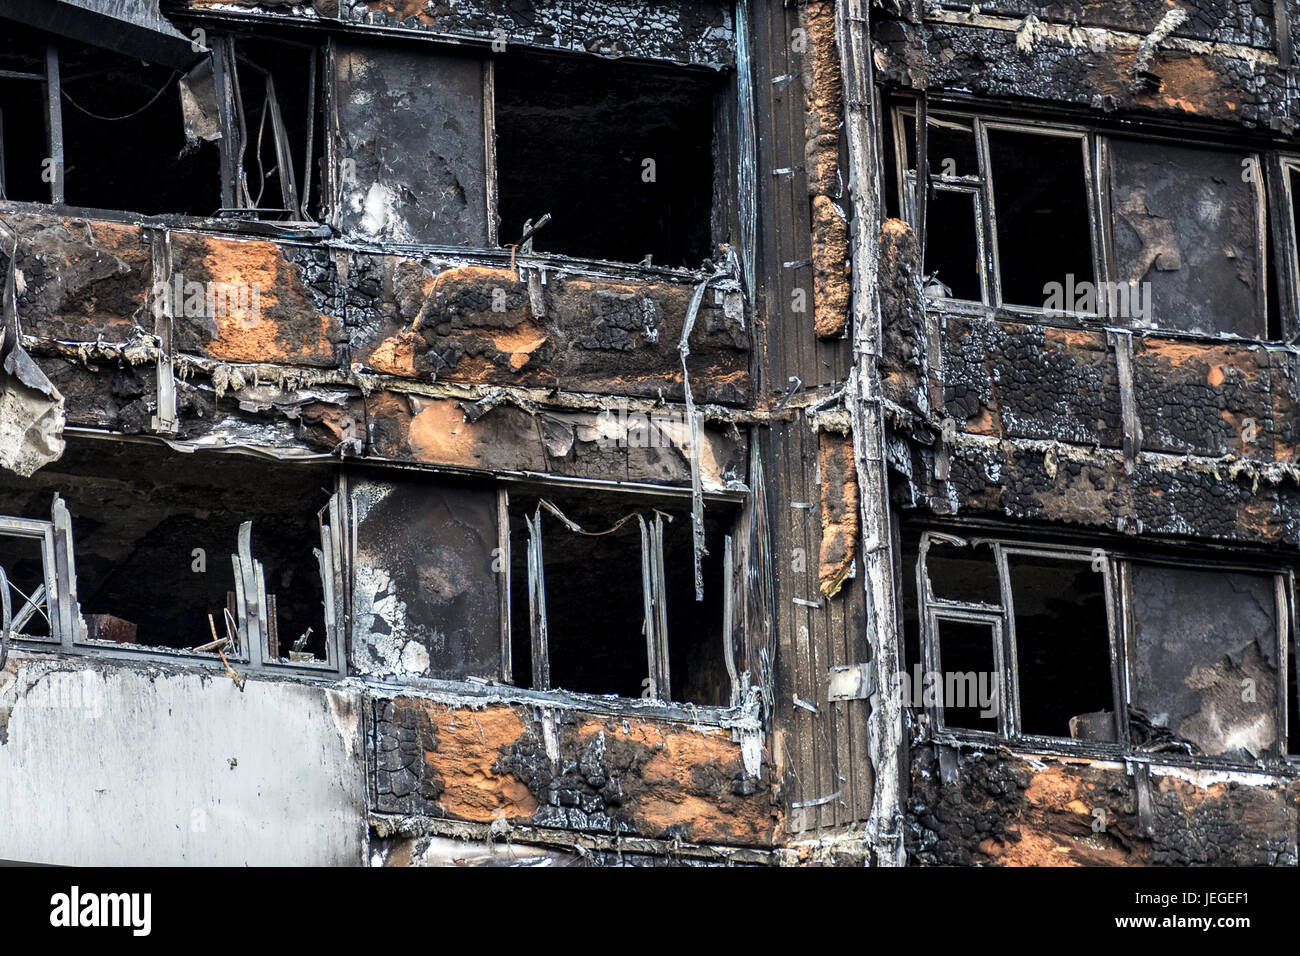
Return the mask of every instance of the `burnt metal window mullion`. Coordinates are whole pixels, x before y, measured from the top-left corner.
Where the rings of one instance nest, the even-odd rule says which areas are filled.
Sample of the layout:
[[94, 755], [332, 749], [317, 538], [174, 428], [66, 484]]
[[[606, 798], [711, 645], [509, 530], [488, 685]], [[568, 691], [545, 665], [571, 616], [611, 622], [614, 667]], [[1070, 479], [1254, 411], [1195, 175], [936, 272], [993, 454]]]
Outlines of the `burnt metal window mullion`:
[[500, 563], [500, 570], [496, 576], [499, 588], [501, 659], [500, 677], [505, 684], [513, 684], [513, 659], [511, 555], [511, 539], [509, 521], [509, 491], [503, 487], [498, 489], [497, 496], [498, 551], [497, 559]]
[[531, 651], [533, 688], [546, 691], [550, 686], [550, 672], [547, 642], [547, 629], [541, 524], [541, 509], [539, 505], [531, 518], [524, 516], [528, 534], [527, 557], [528, 587], [531, 633]]
[[1132, 745], [1128, 717], [1127, 640], [1127, 604], [1124, 593], [1126, 575], [1124, 563], [1107, 552], [1102, 556], [1095, 556], [1094, 560], [1105, 560], [1106, 576], [1104, 590], [1107, 613], [1112, 674], [1112, 695], [1114, 703], [1114, 727], [1118, 744], [1127, 753]]
[[[1110, 138], [1102, 133], [1093, 134], [1095, 142], [1094, 154], [1096, 162], [1094, 174], [1096, 197], [1094, 217], [1094, 240], [1097, 244], [1096, 256], [1098, 275], [1107, 284], [1104, 288], [1111, 288], [1110, 283], [1119, 281], [1119, 276], [1114, 244], [1115, 219], [1112, 215]], [[1105, 307], [1099, 313], [1108, 323], [1115, 318], [1110, 314], [1110, 297], [1106, 296]]]
[[925, 250], [927, 212], [931, 193], [933, 189], [928, 159], [928, 112], [926, 96], [922, 93], [916, 97], [914, 114], [916, 171], [915, 176], [915, 219], [914, 226], [920, 250]]
[[655, 627], [656, 676], [662, 692], [661, 699], [668, 700], [672, 698], [667, 611], [667, 591], [664, 556], [663, 516], [656, 512], [654, 519], [654, 531], [652, 535], [652, 552], [654, 593]]
[[65, 200], [64, 165], [65, 161], [61, 103], [62, 96], [60, 66], [58, 48], [53, 42], [46, 46], [47, 140], [50, 160], [52, 165], [50, 187], [52, 205], [62, 205]]
[[895, 155], [895, 182], [892, 187], [896, 189], [899, 201], [899, 211], [903, 218], [909, 221], [914, 221], [914, 214], [908, 210], [914, 209], [914, 187], [913, 195], [909, 195], [907, 174], [911, 171], [908, 165], [908, 151], [906, 137], [906, 126], [904, 120], [904, 114], [901, 108], [896, 107], [890, 111], [890, 119], [893, 129], [891, 140]]
[[[1108, 206], [1101, 185], [1102, 181], [1100, 135], [1090, 131], [1084, 133], [1083, 142], [1085, 181], [1092, 255], [1094, 282], [1100, 290], [1113, 288], [1109, 283], [1111, 276], [1106, 259], [1107, 241], [1105, 237]], [[1110, 295], [1098, 295], [1096, 301], [1097, 317], [1107, 321], [1110, 317]]]
[[[1283, 576], [1285, 580], [1285, 596], [1288, 612], [1287, 627], [1283, 633], [1283, 643], [1295, 660], [1300, 664], [1300, 628], [1297, 628], [1295, 573], [1294, 569], [1288, 569]], [[1300, 682], [1291, 682], [1291, 670], [1289, 666], [1282, 672], [1283, 684], [1286, 690], [1284, 703], [1288, 706], [1292, 699], [1300, 703]], [[1300, 727], [1290, 727], [1288, 720], [1282, 755], [1284, 761], [1293, 750], [1289, 734], [1300, 734]]]
[[646, 647], [649, 697], [656, 699], [662, 696], [656, 663], [657, 659], [657, 617], [654, 604], [655, 574], [652, 556], [653, 546], [653, 531], [647, 525], [644, 518], [639, 517], [641, 548], [641, 575], [643, 614], [643, 631]]
[[1295, 193], [1292, 183], [1293, 176], [1300, 176], [1300, 158], [1283, 156], [1270, 163], [1270, 177], [1279, 185], [1272, 191], [1273, 198], [1275, 250], [1283, 262], [1276, 268], [1283, 287], [1278, 297], [1282, 312], [1281, 335], [1286, 341], [1294, 343], [1300, 336], [1300, 237], [1296, 225], [1296, 204], [1300, 199]]
[[1259, 291], [1259, 306], [1262, 323], [1262, 338], [1267, 339], [1269, 324], [1267, 287], [1268, 279], [1268, 219], [1267, 198], [1265, 188], [1265, 171], [1259, 152], [1251, 151], [1247, 158], [1250, 164], [1251, 182], [1254, 187], [1256, 220], [1256, 247], [1258, 251], [1256, 266], [1256, 280]]
[[1117, 560], [1120, 572], [1116, 590], [1119, 603], [1119, 618], [1121, 650], [1123, 669], [1121, 676], [1123, 697], [1117, 704], [1123, 712], [1122, 727], [1126, 753], [1131, 751], [1133, 741], [1130, 720], [1133, 693], [1131, 668], [1134, 661], [1136, 636], [1133, 617], [1132, 578], [1129, 560]]
[[492, 58], [484, 58], [483, 63], [483, 117], [484, 123], [485, 179], [487, 228], [487, 246], [494, 249], [499, 243], [499, 209], [498, 170], [495, 107], [495, 67]]
[[1294, 692], [1288, 681], [1290, 663], [1288, 657], [1291, 630], [1290, 573], [1275, 575], [1275, 598], [1277, 621], [1278, 647], [1278, 672], [1279, 690], [1277, 696], [1278, 756], [1284, 759], [1289, 749], [1289, 724], [1288, 715], [1290, 694]]
[[1002, 296], [996, 235], [996, 209], [993, 199], [993, 185], [986, 126], [983, 117], [975, 116], [972, 120], [982, 199], [982, 220], [980, 224], [980, 234], [983, 238], [983, 246], [980, 264], [983, 286], [987, 291], [988, 300], [986, 304], [994, 308], [1002, 307]]
[[1000, 651], [1003, 657], [1000, 666], [1003, 698], [999, 716], [999, 733], [1011, 739], [1020, 738], [1020, 715], [1019, 672], [1016, 639], [1015, 618], [1009, 568], [1002, 542], [993, 542], [993, 548], [999, 582], [1003, 631]]
[[320, 79], [321, 61], [317, 48], [313, 44], [309, 52], [307, 101], [306, 105], [308, 116], [299, 205], [298, 210], [300, 217], [305, 221], [312, 221], [311, 206], [312, 171], [317, 120], [317, 84]]

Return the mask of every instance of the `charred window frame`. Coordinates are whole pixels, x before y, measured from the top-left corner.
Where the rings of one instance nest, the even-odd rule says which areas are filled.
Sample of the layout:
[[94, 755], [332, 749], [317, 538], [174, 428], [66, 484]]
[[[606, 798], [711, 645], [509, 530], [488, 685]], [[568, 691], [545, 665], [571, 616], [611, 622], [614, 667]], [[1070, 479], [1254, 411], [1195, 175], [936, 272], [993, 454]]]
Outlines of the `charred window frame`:
[[[913, 697], [910, 704], [926, 713], [934, 731], [942, 737], [988, 743], [1003, 741], [1045, 751], [1088, 752], [1101, 756], [1142, 755], [1175, 763], [1229, 766], [1300, 765], [1300, 692], [1296, 676], [1297, 638], [1294, 571], [1268, 564], [1191, 562], [1142, 553], [958, 535], [930, 529], [921, 533], [915, 566], [920, 660], [901, 676], [901, 688], [918, 695], [926, 685], [926, 698]], [[1240, 593], [1242, 580], [1272, 597], [1270, 641], [1263, 651], [1274, 689], [1250, 684], [1248, 692], [1269, 732], [1261, 751], [1199, 748], [1196, 752], [1160, 721], [1137, 705], [1151, 702], [1140, 668], [1152, 669], [1153, 652], [1138, 643], [1144, 620], [1158, 630], [1162, 619], [1143, 607], [1135, 592], [1135, 576], [1153, 568], [1190, 576], [1205, 574]], [[1106, 620], [1095, 637], [1094, 666], [1105, 651], [1110, 712], [1083, 712], [1070, 722], [1071, 736], [1034, 732], [1042, 726], [1028, 718], [1027, 692], [1035, 690], [1022, 654], [1025, 635], [1018, 632], [1012, 566], [1017, 560], [1042, 564], [1076, 563], [1099, 575]], [[959, 662], [980, 658], [997, 670], [998, 712], [982, 724], [967, 710], [954, 718], [948, 711], [959, 711], [962, 702], [944, 699], [942, 687], [955, 684], [943, 668], [956, 666], [944, 657], [945, 632], [960, 634], [964, 628], [966, 639], [955, 655]], [[969, 563], [962, 580], [976, 581], [969, 568], [978, 567], [986, 581], [982, 589], [971, 583], [958, 584], [951, 561], [956, 554]], [[1227, 620], [1238, 621], [1235, 608], [1219, 610]], [[1197, 664], [1199, 679], [1208, 679], [1209, 668]], [[936, 690], [929, 692], [930, 675], [935, 675]], [[1062, 678], [1077, 682], [1078, 675], [1071, 672]], [[1210, 646], [1214, 664], [1220, 648]], [[1171, 660], [1191, 656], [1180, 651]]]
[[[9, 560], [0, 560], [3, 612], [6, 642], [10, 639], [71, 647], [76, 628], [75, 567], [66, 507], [59, 498], [53, 504], [51, 521], [0, 515], [0, 553]], [[22, 573], [17, 568], [24, 560], [14, 555], [15, 550], [26, 551], [28, 564], [36, 563], [40, 574]]]
[[[608, 525], [579, 524], [567, 511], [552, 502], [560, 488], [524, 490], [502, 488], [499, 492], [500, 545], [508, 572], [502, 595], [502, 680], [540, 692], [562, 692], [595, 696], [603, 702], [637, 699], [705, 708], [724, 708], [740, 704], [745, 677], [737, 660], [735, 534], [732, 514], [709, 543], [714, 569], [705, 571], [705, 602], [695, 602], [689, 562], [667, 558], [669, 529], [675, 526], [678, 546], [691, 539], [689, 518], [675, 500], [611, 494], [608, 502], [625, 509]], [[620, 559], [636, 566], [638, 623], [633, 620], [622, 639], [641, 687], [627, 686], [623, 692], [573, 686], [556, 674], [555, 653], [563, 637], [566, 674], [574, 671], [572, 655], [581, 650], [575, 634], [559, 634], [552, 607], [548, 609], [548, 589], [553, 601], [559, 580], [553, 565], [547, 570], [558, 536], [596, 541], [621, 533]], [[701, 621], [707, 635], [712, 615], [718, 633], [703, 641], [686, 626]], [[611, 588], [589, 594], [592, 601], [614, 601]], [[604, 646], [609, 635], [588, 632], [583, 639]], [[703, 682], [711, 699], [697, 699]], [[619, 649], [601, 647], [601, 654], [617, 654]], [[543, 544], [548, 530], [553, 533], [551, 546]], [[635, 650], [625, 638], [636, 632]], [[662, 508], [684, 513], [671, 516]], [[602, 674], [600, 681], [617, 682]], [[571, 589], [564, 598], [573, 601]]]
[[[892, 111], [893, 168], [903, 216], [921, 229], [923, 247], [931, 235], [931, 208], [937, 197], [956, 193], [973, 195], [977, 249], [975, 278], [981, 293], [979, 298], [946, 294], [943, 278], [927, 287], [926, 298], [950, 305], [970, 305], [1012, 309], [1038, 315], [1047, 310], [1031, 302], [1009, 301], [1006, 295], [1005, 266], [1014, 258], [1000, 248], [1005, 244], [999, 234], [995, 187], [1001, 181], [990, 151], [990, 135], [1010, 134], [1076, 140], [1079, 144], [1081, 181], [1086, 203], [1090, 275], [1081, 278], [1091, 281], [1102, 272], [1102, 242], [1097, 230], [1097, 137], [1083, 127], [1025, 121], [1011, 121], [971, 114], [901, 107]], [[948, 132], [948, 142], [960, 156], [941, 157], [937, 169], [930, 146], [935, 131]], [[919, 151], [925, 150], [927, 191], [917, 191]], [[1093, 317], [1094, 313], [1082, 313], [1067, 308], [1066, 315]], [[968, 135], [967, 143], [953, 142]], [[917, 124], [917, 115], [924, 117], [924, 123]]]
[[1286, 251], [1271, 258], [1278, 272], [1276, 287], [1281, 289], [1281, 299], [1285, 304], [1281, 322], [1275, 322], [1270, 337], [1284, 339], [1294, 345], [1300, 338], [1300, 155], [1279, 154], [1269, 163], [1268, 176], [1269, 209], [1272, 226], [1269, 237], [1273, 248]]
[[[1026, 119], [1012, 120], [955, 108], [931, 110], [923, 98], [911, 105], [899, 104], [892, 108], [885, 164], [898, 200], [889, 204], [916, 227], [923, 250], [933, 240], [945, 238], [931, 229], [934, 205], [944, 189], [980, 190], [982, 223], [979, 283], [983, 295], [950, 295], [936, 282], [927, 287], [927, 300], [948, 310], [982, 312], [995, 307], [1032, 317], [1047, 317], [1079, 323], [1095, 321], [1190, 335], [1227, 334], [1258, 340], [1294, 339], [1300, 307], [1300, 267], [1295, 260], [1297, 241], [1288, 168], [1299, 162], [1257, 149], [1190, 138], [1183, 140], [1128, 131], [1118, 133], [1077, 125]], [[1179, 322], [1158, 314], [1153, 321], [1132, 315], [1123, 268], [1120, 217], [1115, 213], [1121, 153], [1130, 164], [1136, 154], [1154, 165], [1176, 162], [1172, 154], [1193, 149], [1233, 170], [1230, 178], [1249, 186], [1249, 197], [1225, 195], [1225, 201], [1250, 206], [1240, 231], [1254, 257], [1249, 276], [1251, 303], [1244, 310], [1239, 303], [1209, 307], [1223, 314], [1218, 325], [1172, 310]], [[1049, 307], [1047, 291], [1034, 303], [1007, 289], [1008, 265], [1013, 262], [999, 233], [999, 217], [1005, 218], [1005, 202], [998, 204], [999, 166], [990, 149], [990, 138], [1001, 134], [1075, 137], [1082, 143], [1081, 186], [1085, 193], [1087, 223], [1078, 222], [1079, 240], [1086, 228], [1091, 243], [1090, 276], [1073, 275], [1075, 282], [1093, 282], [1095, 309], [1079, 308], [1080, 298]], [[935, 138], [951, 145], [953, 129], [968, 130], [970, 162], [945, 164], [935, 150]], [[918, 166], [925, 166], [929, 190], [916, 191]], [[1158, 284], [1163, 273], [1149, 264], [1145, 273]], [[1186, 268], [1183, 273], [1200, 277], [1206, 270]], [[1279, 270], [1272, 263], [1280, 258], [1286, 268]], [[1070, 300], [1068, 284], [1063, 299]]]

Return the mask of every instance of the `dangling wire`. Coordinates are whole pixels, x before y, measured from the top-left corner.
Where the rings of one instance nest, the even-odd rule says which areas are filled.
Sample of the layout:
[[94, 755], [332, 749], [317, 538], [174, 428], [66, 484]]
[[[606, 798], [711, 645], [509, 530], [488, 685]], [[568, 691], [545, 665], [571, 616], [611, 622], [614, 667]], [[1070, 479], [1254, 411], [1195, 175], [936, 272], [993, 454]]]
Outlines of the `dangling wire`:
[[77, 110], [94, 119], [109, 122], [115, 122], [130, 119], [144, 112], [154, 105], [162, 96], [179, 75], [179, 71], [173, 71], [172, 75], [144, 106], [130, 113], [119, 116], [105, 116], [97, 114], [85, 108], [72, 99], [66, 89], [61, 90], [64, 99]]

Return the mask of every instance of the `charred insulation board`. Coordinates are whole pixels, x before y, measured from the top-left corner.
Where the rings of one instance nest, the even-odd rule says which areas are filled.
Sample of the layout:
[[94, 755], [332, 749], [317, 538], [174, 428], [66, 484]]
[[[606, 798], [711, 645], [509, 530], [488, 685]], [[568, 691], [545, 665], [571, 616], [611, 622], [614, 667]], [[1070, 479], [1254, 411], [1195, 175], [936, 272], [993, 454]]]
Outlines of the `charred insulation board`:
[[410, 479], [355, 482], [352, 499], [356, 517], [353, 654], [356, 669], [375, 675], [456, 679], [497, 676], [500, 666], [499, 574], [494, 573], [494, 550], [498, 545], [496, 491]]
[[1133, 325], [1206, 334], [1235, 333], [1248, 337], [1265, 338], [1265, 292], [1261, 277], [1262, 207], [1258, 191], [1260, 175], [1251, 154], [1114, 139], [1108, 145], [1111, 157], [1111, 212], [1113, 217], [1117, 282], [1150, 283], [1143, 299], [1151, 305], [1148, 319], [1136, 318]]
[[1202, 754], [1260, 758], [1276, 751], [1278, 732], [1278, 634], [1275, 581], [1273, 575], [1137, 564], [1130, 566], [1132, 597], [1132, 646], [1130, 650], [1131, 703], [1140, 712], [1129, 717], [1137, 747], [1159, 746], [1161, 736], [1190, 742]]
[[423, 243], [484, 248], [489, 242], [484, 101], [484, 63], [477, 58], [400, 48], [377, 48], [340, 42], [334, 49], [332, 68], [333, 129], [335, 146], [333, 224], [344, 233], [375, 241]]

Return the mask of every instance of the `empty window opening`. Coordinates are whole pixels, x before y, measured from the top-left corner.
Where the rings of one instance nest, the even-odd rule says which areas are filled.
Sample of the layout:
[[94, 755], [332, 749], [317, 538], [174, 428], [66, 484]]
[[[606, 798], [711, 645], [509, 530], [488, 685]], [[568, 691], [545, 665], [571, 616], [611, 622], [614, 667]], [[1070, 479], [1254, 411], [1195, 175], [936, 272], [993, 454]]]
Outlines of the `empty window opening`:
[[938, 600], [977, 603], [998, 606], [1001, 602], [1000, 583], [991, 548], [982, 544], [958, 545], [932, 537], [926, 552], [926, 566], [932, 595]]
[[1275, 576], [1214, 569], [1200, 570], [1135, 562], [1129, 566], [1132, 630], [1129, 667], [1132, 690], [1130, 720], [1135, 744], [1148, 749], [1182, 750], [1198, 754], [1255, 759], [1277, 752], [1279, 684], [1278, 661], [1279, 641]]
[[[640, 527], [635, 518], [613, 528], [622, 517], [592, 503], [564, 502], [563, 512], [584, 528], [600, 534], [577, 534], [547, 510], [541, 510], [543, 567], [546, 599], [547, 639], [551, 686], [577, 692], [639, 698], [646, 689], [648, 674], [646, 639], [643, 634], [644, 615]], [[526, 538], [514, 546], [511, 552], [526, 553]], [[515, 601], [527, 608], [527, 592]]]
[[1007, 559], [1010, 580], [1019, 689], [1019, 720], [1021, 733], [1112, 742], [1116, 739], [1108, 619], [1105, 595], [1105, 563], [1088, 559], [1059, 559], [1010, 553]]
[[941, 706], [943, 726], [947, 728], [973, 730], [995, 733], [999, 730], [998, 712], [1001, 705], [1001, 694], [993, 690], [1001, 687], [995, 652], [998, 630], [991, 622], [936, 616], [933, 622], [938, 650], [940, 667], [937, 673], [923, 676], [922, 695], [932, 695], [934, 702]]
[[725, 664], [724, 635], [724, 539], [734, 525], [736, 515], [731, 507], [713, 503], [705, 510], [705, 540], [708, 553], [702, 561], [705, 601], [695, 600], [692, 534], [689, 510], [672, 510], [673, 521], [665, 526], [664, 557], [668, 604], [668, 629], [671, 670], [671, 699], [700, 705], [725, 706], [730, 702], [731, 685]]
[[928, 298], [950, 298], [973, 301], [982, 301], [980, 258], [978, 194], [974, 189], [935, 188], [927, 202], [924, 274], [926, 279], [926, 294]]
[[41, 178], [46, 170], [48, 115], [45, 84], [45, 39], [38, 32], [7, 23], [0, 40], [0, 199], [34, 202], [50, 202], [50, 184]]
[[988, 126], [986, 131], [996, 226], [996, 237], [1002, 302], [1040, 308], [1047, 304], [1053, 282], [1065, 287], [1092, 282], [1094, 277], [1083, 136], [1075, 135], [1048, 135]]
[[231, 557], [236, 551], [240, 523], [252, 520], [252, 555], [264, 565], [267, 598], [278, 639], [271, 658], [325, 660], [326, 637], [323, 619], [323, 588], [313, 550], [321, 545], [317, 511], [327, 501], [333, 481], [330, 471], [300, 465], [284, 465], [242, 455], [182, 454], [146, 443], [69, 439], [64, 457], [23, 481], [0, 471], [0, 512], [30, 517], [47, 516], [53, 492], [63, 495], [71, 514], [79, 599], [90, 639], [160, 648], [193, 649], [212, 642], [210, 613], [220, 636], [225, 636], [224, 611], [233, 605], [234, 575]]
[[213, 214], [220, 205], [220, 161], [217, 145], [207, 142], [189, 143], [186, 138], [177, 70], [152, 65], [105, 50], [60, 40], [58, 45], [61, 82], [65, 197], [69, 205], [91, 208], [126, 210], [147, 214], [176, 213], [205, 216]]
[[[629, 698], [649, 697], [653, 682], [668, 674], [668, 687], [658, 689], [659, 698], [702, 705], [726, 706], [732, 693], [723, 644], [724, 588], [724, 537], [734, 516], [728, 507], [710, 505], [706, 513], [705, 602], [695, 602], [689, 510], [677, 503], [558, 491], [544, 496], [564, 515], [563, 519], [539, 503], [537, 495], [510, 494], [512, 674], [515, 684], [543, 689], [534, 678], [534, 654], [544, 652], [551, 688]], [[527, 521], [540, 519], [545, 625], [543, 647], [536, 646], [530, 607]], [[657, 516], [662, 522], [662, 550], [656, 551], [653, 533]], [[647, 636], [647, 615], [652, 629], [660, 638], [652, 651]], [[663, 567], [662, 588], [653, 582], [657, 563]]]
[[721, 87], [718, 78], [684, 70], [672, 71], [626, 63], [532, 56], [495, 59], [496, 149], [501, 242], [517, 242], [526, 222], [552, 215], [533, 240], [535, 250], [580, 257], [639, 263], [649, 256], [654, 265], [695, 267], [711, 254], [711, 211], [714, 188], [714, 109]]

